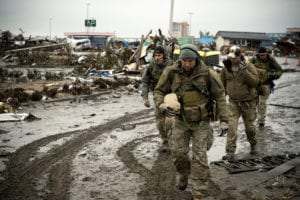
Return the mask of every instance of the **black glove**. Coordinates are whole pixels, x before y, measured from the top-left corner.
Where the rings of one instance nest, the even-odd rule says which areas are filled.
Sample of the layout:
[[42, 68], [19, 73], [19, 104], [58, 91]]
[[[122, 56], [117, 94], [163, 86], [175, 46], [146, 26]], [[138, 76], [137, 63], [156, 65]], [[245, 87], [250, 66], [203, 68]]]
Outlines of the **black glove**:
[[275, 69], [271, 69], [268, 73], [268, 80], [271, 81], [278, 79], [280, 77], [276, 74], [276, 70]]
[[223, 62], [224, 66], [228, 69], [229, 68], [231, 68], [232, 64], [232, 62], [228, 59], [227, 59], [223, 60]]
[[271, 80], [275, 80], [279, 78], [279, 76], [275, 74], [269, 74], [269, 79]]
[[226, 69], [230, 72], [232, 72], [232, 67], [231, 69], [232, 65], [232, 62], [228, 59], [224, 60], [223, 59], [223, 63]]

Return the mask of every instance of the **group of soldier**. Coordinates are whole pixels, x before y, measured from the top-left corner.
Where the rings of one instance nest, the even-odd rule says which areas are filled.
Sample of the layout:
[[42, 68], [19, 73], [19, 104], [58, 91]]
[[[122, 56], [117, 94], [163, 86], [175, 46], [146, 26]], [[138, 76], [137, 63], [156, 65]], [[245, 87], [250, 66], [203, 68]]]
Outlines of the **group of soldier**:
[[177, 185], [178, 189], [185, 190], [189, 182], [192, 188], [192, 193], [195, 200], [200, 199], [208, 195], [208, 183], [210, 175], [207, 157], [207, 152], [213, 144], [213, 130], [210, 123], [217, 118], [220, 122], [220, 129], [223, 134], [227, 133], [226, 148], [226, 154], [222, 159], [227, 160], [233, 160], [235, 155], [238, 123], [240, 116], [243, 120], [247, 139], [250, 144], [250, 154], [256, 154], [256, 119], [260, 127], [265, 126], [266, 110], [266, 102], [274, 86], [273, 81], [279, 78], [282, 74], [282, 70], [280, 66], [264, 47], [260, 47], [256, 55], [247, 62], [238, 46], [231, 46], [227, 54], [227, 59], [223, 60], [224, 68], [218, 73], [202, 61], [196, 46], [190, 44], [181, 46], [179, 59], [174, 62], [168, 59], [164, 46], [157, 46], [154, 51], [153, 58], [142, 77], [142, 96], [145, 107], [150, 107], [150, 102], [148, 96], [149, 91], [153, 91], [156, 124], [162, 141], [161, 151], [170, 152], [179, 177]]

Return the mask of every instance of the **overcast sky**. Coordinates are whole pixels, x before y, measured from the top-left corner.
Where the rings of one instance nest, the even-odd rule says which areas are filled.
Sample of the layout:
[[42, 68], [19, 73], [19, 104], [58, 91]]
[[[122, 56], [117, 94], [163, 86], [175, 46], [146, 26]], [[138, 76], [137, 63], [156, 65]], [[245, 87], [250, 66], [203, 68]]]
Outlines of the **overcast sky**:
[[[64, 32], [85, 32], [84, 20], [88, 17], [96, 19], [97, 23], [96, 28], [90, 29], [90, 31], [101, 32], [115, 32], [116, 36], [121, 37], [139, 37], [143, 34], [146, 35], [151, 28], [155, 35], [159, 27], [165, 35], [168, 35], [171, 0], [66, 0], [0, 0], [0, 28], [2, 32], [8, 30], [15, 34], [21, 33], [19, 27], [23, 30], [25, 36], [35, 35], [46, 36], [50, 35], [50, 28], [52, 36], [63, 36]], [[220, 30], [227, 31], [274, 32], [286, 32], [286, 28], [291, 27], [300, 27], [300, 0], [174, 0], [174, 4], [173, 21], [180, 22], [184, 21], [191, 22], [191, 28], [193, 36], [199, 37], [199, 31], [207, 32], [208, 31], [213, 34]]]

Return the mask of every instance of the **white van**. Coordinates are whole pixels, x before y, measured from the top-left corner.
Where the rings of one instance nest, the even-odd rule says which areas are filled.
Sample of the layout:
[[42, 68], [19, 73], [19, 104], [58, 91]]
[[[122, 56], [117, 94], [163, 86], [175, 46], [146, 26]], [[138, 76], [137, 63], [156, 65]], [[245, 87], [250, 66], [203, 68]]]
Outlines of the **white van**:
[[71, 44], [72, 48], [76, 51], [82, 51], [80, 50], [90, 49], [92, 47], [91, 44], [90, 40], [88, 39], [82, 39], [74, 40], [76, 39], [71, 39]]

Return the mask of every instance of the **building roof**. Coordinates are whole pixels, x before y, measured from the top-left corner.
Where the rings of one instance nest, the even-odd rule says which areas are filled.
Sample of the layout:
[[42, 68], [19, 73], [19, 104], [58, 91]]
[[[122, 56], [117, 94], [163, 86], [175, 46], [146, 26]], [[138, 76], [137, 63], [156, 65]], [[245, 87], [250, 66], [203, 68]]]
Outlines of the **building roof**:
[[109, 36], [107, 37], [111, 36], [115, 36], [115, 33], [109, 32], [65, 32], [64, 35], [67, 36]]
[[231, 39], [242, 39], [259, 40], [270, 40], [270, 38], [266, 33], [254, 32], [244, 32], [226, 31], [218, 31], [216, 35], [217, 36], [219, 35], [224, 38]]
[[300, 28], [298, 27], [289, 27], [291, 28], [287, 28], [287, 32], [292, 33], [300, 33]]

